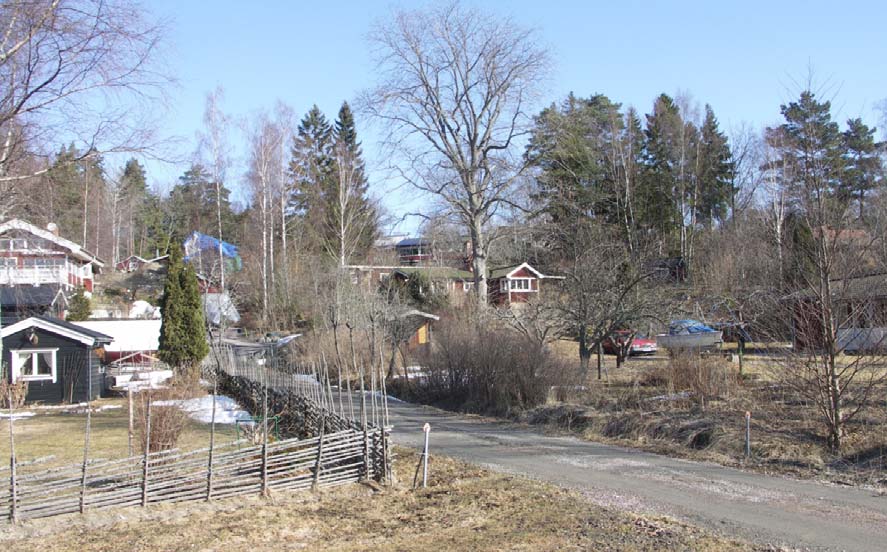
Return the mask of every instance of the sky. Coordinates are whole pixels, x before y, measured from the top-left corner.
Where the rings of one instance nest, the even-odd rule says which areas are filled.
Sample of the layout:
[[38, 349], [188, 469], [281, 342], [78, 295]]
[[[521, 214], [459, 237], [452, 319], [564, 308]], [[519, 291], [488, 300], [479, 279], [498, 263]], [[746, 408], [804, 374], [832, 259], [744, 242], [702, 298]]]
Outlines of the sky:
[[[640, 2], [495, 0], [467, 1], [493, 17], [510, 16], [517, 24], [537, 29], [539, 41], [549, 49], [555, 64], [538, 109], [573, 92], [584, 97], [598, 92], [647, 114], [657, 94], [689, 93], [698, 104], [710, 103], [726, 132], [745, 124], [760, 128], [780, 122], [779, 106], [795, 98], [811, 71], [818, 87], [833, 104], [833, 116], [840, 121], [856, 116], [873, 126], [882, 121], [878, 103], [887, 98], [887, 2], [756, 1]], [[185, 138], [179, 150], [196, 149], [195, 133], [201, 128], [206, 94], [220, 85], [226, 92], [222, 108], [236, 119], [273, 107], [278, 99], [291, 106], [300, 118], [315, 103], [333, 121], [343, 100], [351, 101], [376, 82], [366, 36], [374, 24], [385, 22], [395, 8], [419, 8], [427, 2], [325, 1], [212, 1], [151, 0], [144, 5], [153, 14], [168, 21], [168, 68], [179, 82], [170, 92], [170, 111], [163, 119], [161, 133]], [[375, 131], [358, 113], [357, 126], [370, 170], [371, 188], [391, 213], [404, 212], [416, 204], [415, 193], [385, 181]], [[148, 162], [149, 180], [161, 189], [168, 189], [187, 166]], [[245, 170], [242, 155], [235, 150], [228, 181], [235, 189]], [[417, 221], [405, 221], [397, 230], [414, 231]]]

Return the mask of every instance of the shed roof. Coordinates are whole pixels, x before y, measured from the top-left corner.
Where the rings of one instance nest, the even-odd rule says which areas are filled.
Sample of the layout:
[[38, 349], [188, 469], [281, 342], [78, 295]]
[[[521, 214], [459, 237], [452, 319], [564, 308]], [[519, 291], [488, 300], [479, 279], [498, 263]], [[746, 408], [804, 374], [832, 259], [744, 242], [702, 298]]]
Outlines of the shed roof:
[[75, 340], [89, 346], [95, 346], [101, 344], [108, 344], [113, 341], [113, 337], [97, 331], [79, 326], [71, 322], [44, 316], [34, 316], [2, 328], [0, 335], [4, 338], [27, 329], [36, 327], [48, 332]]
[[473, 279], [473, 273], [468, 271], [449, 267], [424, 267], [419, 266], [415, 267], [401, 267], [394, 271], [407, 277], [416, 273], [423, 273], [432, 279], [443, 279], [466, 280]]
[[90, 320], [72, 323], [86, 330], [111, 336], [114, 341], [105, 348], [112, 352], [149, 352], [158, 350], [161, 323], [160, 319], [121, 319], [116, 320]]

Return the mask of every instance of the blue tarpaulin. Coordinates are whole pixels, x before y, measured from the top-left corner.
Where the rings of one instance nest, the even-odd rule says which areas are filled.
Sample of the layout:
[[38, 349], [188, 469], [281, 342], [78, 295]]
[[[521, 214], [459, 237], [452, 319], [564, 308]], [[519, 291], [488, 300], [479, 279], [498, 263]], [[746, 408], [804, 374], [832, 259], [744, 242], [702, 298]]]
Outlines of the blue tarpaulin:
[[[202, 256], [214, 255], [218, 256], [219, 246], [220, 242], [217, 238], [195, 231], [188, 236], [183, 245], [184, 251], [184, 259], [189, 262]], [[226, 270], [239, 270], [243, 265], [236, 245], [221, 241], [221, 248], [223, 256], [227, 258], [226, 265]]]
[[698, 321], [689, 319], [672, 321], [669, 326], [669, 335], [685, 335], [702, 333], [715, 332], [716, 330]]

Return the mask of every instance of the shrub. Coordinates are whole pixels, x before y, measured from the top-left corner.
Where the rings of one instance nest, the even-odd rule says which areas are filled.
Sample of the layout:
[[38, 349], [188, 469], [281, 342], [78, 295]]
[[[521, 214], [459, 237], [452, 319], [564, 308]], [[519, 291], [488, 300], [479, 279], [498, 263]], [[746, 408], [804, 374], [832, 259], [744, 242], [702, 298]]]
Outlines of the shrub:
[[687, 391], [696, 400], [703, 404], [708, 400], [722, 396], [734, 388], [739, 379], [738, 374], [731, 363], [719, 357], [708, 357], [692, 353], [682, 353], [673, 356], [667, 364], [661, 365], [649, 372], [645, 373], [641, 380], [641, 385], [664, 387], [671, 393]]
[[136, 431], [140, 452], [145, 453], [145, 433], [149, 399], [151, 403], [150, 410], [150, 438], [149, 453], [157, 452], [176, 448], [180, 436], [187, 424], [188, 419], [187, 415], [179, 406], [168, 403], [192, 397], [191, 387], [180, 386], [154, 390], [146, 390], [137, 394], [135, 418]]
[[542, 346], [510, 330], [494, 328], [459, 319], [443, 322], [436, 331], [434, 347], [424, 355], [422, 362], [426, 376], [414, 389], [421, 400], [444, 403], [449, 406], [472, 411], [507, 415], [515, 411], [537, 406], [545, 402], [552, 386], [566, 386], [574, 383], [575, 370], [559, 361]]

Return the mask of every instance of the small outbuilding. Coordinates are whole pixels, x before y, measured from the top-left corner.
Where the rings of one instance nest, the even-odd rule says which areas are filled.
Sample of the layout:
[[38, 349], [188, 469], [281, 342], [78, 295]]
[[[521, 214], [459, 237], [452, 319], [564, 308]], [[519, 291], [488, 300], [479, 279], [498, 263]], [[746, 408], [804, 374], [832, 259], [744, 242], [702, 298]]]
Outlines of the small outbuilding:
[[8, 381], [25, 381], [29, 384], [25, 402], [64, 403], [89, 401], [99, 397], [104, 386], [101, 362], [105, 346], [112, 342], [113, 338], [105, 334], [58, 319], [41, 316], [34, 316], [3, 327], [0, 331], [3, 346], [2, 355], [3, 376]]

